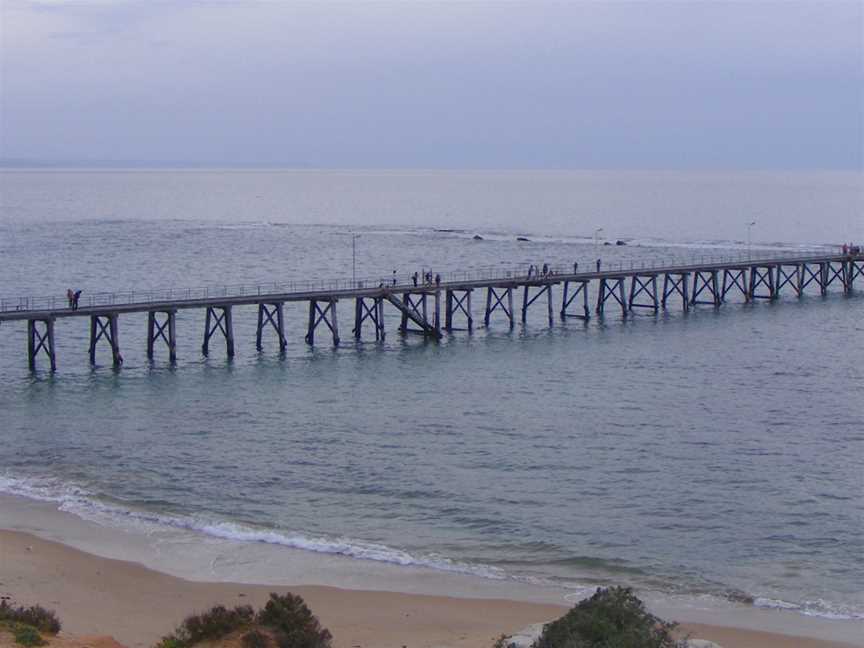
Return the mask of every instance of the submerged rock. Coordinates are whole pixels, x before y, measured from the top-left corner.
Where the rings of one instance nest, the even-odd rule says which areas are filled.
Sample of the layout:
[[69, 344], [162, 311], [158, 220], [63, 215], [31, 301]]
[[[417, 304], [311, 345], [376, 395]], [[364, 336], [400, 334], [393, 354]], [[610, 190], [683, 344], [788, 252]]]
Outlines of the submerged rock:
[[482, 236], [478, 235], [474, 235], [472, 240], [476, 240], [481, 241], [485, 239]]
[[516, 241], [529, 242], [531, 240], [525, 237], [517, 237]]
[[619, 239], [618, 241], [617, 239], [615, 244], [618, 246], [623, 246], [628, 244], [624, 241]]

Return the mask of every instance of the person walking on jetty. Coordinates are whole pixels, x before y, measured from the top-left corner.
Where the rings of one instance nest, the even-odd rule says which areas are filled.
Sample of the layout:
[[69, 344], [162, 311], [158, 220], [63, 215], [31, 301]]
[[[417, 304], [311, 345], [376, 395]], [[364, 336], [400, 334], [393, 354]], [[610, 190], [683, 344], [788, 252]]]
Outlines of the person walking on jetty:
[[419, 275], [417, 271], [415, 271], [412, 276], [413, 284], [415, 288], [418, 284], [418, 281]]
[[72, 306], [72, 310], [78, 310], [79, 301], [82, 290], [79, 289], [73, 293]]

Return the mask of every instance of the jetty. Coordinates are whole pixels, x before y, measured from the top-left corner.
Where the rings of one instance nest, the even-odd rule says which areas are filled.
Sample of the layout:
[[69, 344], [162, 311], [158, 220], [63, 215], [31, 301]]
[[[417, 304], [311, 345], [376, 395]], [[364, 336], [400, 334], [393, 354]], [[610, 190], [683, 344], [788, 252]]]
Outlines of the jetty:
[[437, 341], [447, 331], [475, 329], [473, 296], [476, 290], [482, 299], [482, 325], [491, 326], [495, 317], [513, 328], [518, 317], [525, 323], [530, 308], [544, 307], [550, 327], [555, 319], [603, 317], [609, 309], [619, 310], [624, 318], [637, 309], [658, 312], [673, 307], [685, 310], [702, 305], [719, 308], [733, 295], [748, 303], [757, 300], [776, 300], [784, 291], [802, 297], [808, 289], [824, 296], [833, 287], [847, 295], [853, 292], [856, 280], [864, 281], [864, 254], [805, 254], [697, 258], [681, 264], [651, 260], [590, 263], [590, 267], [547, 268], [546, 272], [492, 270], [436, 274], [431, 282], [413, 276], [406, 279], [368, 280], [305, 281], [252, 285], [86, 294], [74, 309], [65, 297], [22, 297], [0, 300], [0, 323], [26, 321], [28, 365], [33, 372], [41, 355], [56, 372], [55, 330], [58, 319], [90, 317], [89, 356], [94, 365], [99, 343], [109, 346], [115, 368], [123, 365], [119, 334], [119, 316], [147, 313], [147, 357], [152, 361], [157, 346], [165, 345], [170, 362], [176, 362], [176, 313], [182, 309], [206, 309], [201, 353], [208, 356], [213, 338], [224, 341], [228, 358], [235, 354], [233, 311], [234, 307], [258, 307], [256, 347], [261, 352], [265, 333], [274, 332], [280, 353], [287, 348], [284, 308], [287, 303], [306, 302], [309, 310], [304, 342], [314, 346], [317, 332], [328, 334], [334, 345], [340, 345], [337, 304], [340, 300], [354, 300], [353, 337], [361, 340], [365, 325], [379, 342], [385, 340], [385, 306], [400, 314], [400, 333], [419, 333]]

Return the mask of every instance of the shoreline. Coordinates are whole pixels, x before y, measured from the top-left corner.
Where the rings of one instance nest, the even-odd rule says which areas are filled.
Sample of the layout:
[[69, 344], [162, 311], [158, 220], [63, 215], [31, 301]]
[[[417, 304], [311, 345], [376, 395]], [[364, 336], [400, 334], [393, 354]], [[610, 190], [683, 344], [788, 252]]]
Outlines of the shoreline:
[[[153, 570], [138, 563], [100, 557], [26, 532], [0, 530], [0, 593], [24, 605], [37, 603], [58, 611], [65, 632], [77, 635], [110, 635], [130, 648], [151, 646], [189, 614], [219, 603], [231, 606], [243, 604], [262, 605], [271, 591], [291, 591], [302, 596], [319, 619], [334, 634], [334, 648], [470, 647], [490, 648], [497, 635], [514, 633], [531, 624], [547, 622], [566, 612], [566, 606], [492, 598], [464, 598], [423, 594], [350, 589], [316, 585], [265, 585], [223, 582], [194, 582]], [[796, 646], [802, 648], [847, 648], [855, 644], [708, 624], [682, 623], [682, 631], [695, 638], [717, 641], [725, 648]]]

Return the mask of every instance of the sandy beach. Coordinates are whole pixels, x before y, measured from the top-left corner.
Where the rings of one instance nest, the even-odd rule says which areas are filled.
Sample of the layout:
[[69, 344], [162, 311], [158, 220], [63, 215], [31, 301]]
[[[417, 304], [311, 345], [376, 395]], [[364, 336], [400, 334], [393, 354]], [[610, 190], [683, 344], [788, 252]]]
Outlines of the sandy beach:
[[[446, 648], [486, 648], [502, 633], [513, 633], [530, 624], [554, 619], [567, 609], [553, 605], [493, 599], [471, 599], [302, 585], [283, 586], [193, 582], [148, 569], [136, 563], [99, 557], [22, 532], [0, 530], [0, 593], [22, 604], [39, 603], [58, 612], [65, 632], [77, 635], [109, 635], [130, 648], [150, 646], [190, 613], [220, 603], [227, 605], [264, 603], [270, 591], [290, 591], [302, 595], [323, 624], [333, 632], [335, 648]], [[693, 637], [716, 641], [726, 648], [771, 648], [775, 647], [842, 648], [850, 644], [709, 625], [686, 624], [681, 628]]]

